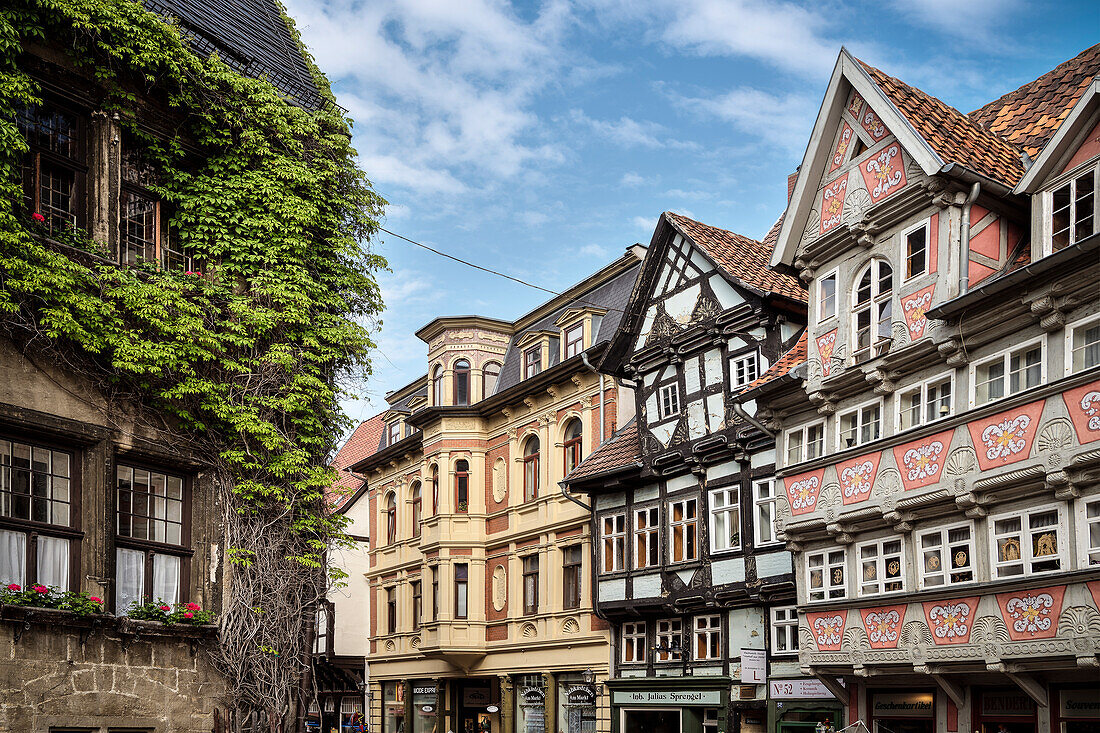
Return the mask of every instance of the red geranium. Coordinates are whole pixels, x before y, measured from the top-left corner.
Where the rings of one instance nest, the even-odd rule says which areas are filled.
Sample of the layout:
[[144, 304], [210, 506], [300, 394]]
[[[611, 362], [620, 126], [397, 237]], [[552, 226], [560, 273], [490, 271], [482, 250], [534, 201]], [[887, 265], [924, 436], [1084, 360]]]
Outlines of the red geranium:
[[21, 590], [21, 586], [17, 584], [13, 583], [12, 583], [7, 586], [7, 590], [14, 591], [19, 591]]
[[187, 604], [186, 607], [189, 611], [197, 611], [201, 609], [201, 607], [197, 604], [192, 602]]
[[104, 602], [99, 597], [91, 596], [90, 596], [89, 600], [96, 603], [101, 604]]
[[193, 618], [194, 614], [192, 612], [188, 611], [183, 614], [183, 617], [189, 619]]
[[36, 585], [32, 587], [34, 591], [40, 594], [45, 594], [49, 592], [49, 588], [45, 586], [40, 585]]
[[37, 222], [41, 223], [45, 222], [45, 217], [41, 214], [36, 212], [32, 214], [32, 219]]
[[158, 606], [159, 610], [166, 612], [170, 611], [171, 610], [169, 606], [167, 605], [162, 605]]

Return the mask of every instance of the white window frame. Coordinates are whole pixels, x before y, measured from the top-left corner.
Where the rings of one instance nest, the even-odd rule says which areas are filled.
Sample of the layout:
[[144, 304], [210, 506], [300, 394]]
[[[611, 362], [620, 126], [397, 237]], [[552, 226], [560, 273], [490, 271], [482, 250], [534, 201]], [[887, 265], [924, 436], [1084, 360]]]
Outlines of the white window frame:
[[[600, 573], [607, 574], [624, 571], [626, 567], [626, 513], [604, 514], [600, 519], [600, 542], [601, 554]], [[622, 551], [617, 555], [613, 552], [611, 556], [612, 562], [612, 569], [607, 569], [607, 552], [608, 540], [612, 541], [613, 545], [621, 543]], [[612, 520], [612, 531], [608, 533], [606, 521]], [[615, 526], [615, 520], [621, 520], [621, 530]]]
[[[624, 622], [621, 631], [621, 660], [623, 664], [644, 664], [646, 660], [646, 621], [638, 621], [634, 622]], [[627, 657], [627, 639], [634, 640], [633, 656]]]
[[[1093, 200], [1094, 234], [1099, 231], [1097, 218], [1100, 201], [1100, 191], [1098, 187], [1100, 183], [1100, 164], [1094, 161], [1082, 166], [1059, 177], [1058, 183], [1043, 193], [1044, 212], [1043, 223], [1043, 255], [1048, 256], [1054, 253], [1053, 246], [1053, 228], [1054, 206], [1053, 197], [1056, 190], [1067, 186], [1071, 188], [1070, 204], [1071, 212], [1074, 200], [1074, 185], [1077, 180], [1090, 172], [1093, 176]], [[1071, 220], [1069, 227], [1070, 240], [1066, 246], [1071, 246], [1076, 243], [1073, 238], [1076, 221]]]
[[[1075, 512], [1077, 519], [1078, 554], [1077, 561], [1078, 567], [1082, 569], [1100, 567], [1100, 493], [1080, 498], [1076, 501]], [[1090, 529], [1094, 524], [1097, 528], [1098, 537], [1095, 545], [1090, 542]], [[1091, 505], [1096, 507], [1096, 516], [1088, 517], [1088, 509]], [[1090, 564], [1090, 557], [1093, 553], [1096, 557], [1096, 564]]]
[[[1015, 394], [1019, 394], [1046, 384], [1048, 380], [1047, 367], [1047, 342], [1045, 334], [973, 361], [969, 367], [969, 386], [968, 403], [970, 407], [988, 404], [997, 400], [1005, 399]], [[1011, 359], [1013, 355], [1031, 350], [1037, 344], [1040, 348], [1040, 379], [1038, 384], [1033, 387], [1026, 387], [1016, 392], [1010, 391], [1011, 385]], [[1004, 371], [1001, 378], [1004, 382], [1004, 393], [1000, 396], [988, 401], [980, 403], [976, 402], [977, 380], [977, 372], [978, 368], [999, 360], [1003, 363]]]
[[[699, 502], [695, 496], [681, 499], [672, 500], [668, 501], [668, 520], [669, 562], [675, 564], [699, 561]], [[684, 527], [681, 536], [680, 548], [683, 552], [684, 558], [679, 560], [675, 559], [677, 546], [676, 541], [676, 527]], [[676, 505], [683, 505], [682, 519], [678, 521], [674, 519]], [[691, 543], [688, 542], [688, 525], [694, 525], [694, 537]], [[689, 519], [687, 509], [689, 504], [694, 504], [695, 510], [693, 517]], [[687, 551], [690, 547], [693, 551], [693, 557], [688, 557]]]
[[[584, 325], [584, 321], [582, 320], [571, 324], [562, 329], [562, 334], [561, 338], [562, 344], [562, 352], [563, 360], [570, 358], [579, 354], [585, 350]], [[579, 348], [577, 352], [573, 354], [568, 353], [570, 343], [569, 336], [579, 328], [580, 334]]]
[[[779, 496], [776, 490], [774, 476], [763, 479], [757, 479], [752, 481], [753, 503], [753, 514], [752, 519], [755, 547], [762, 547], [783, 544], [776, 536], [774, 522], [776, 518]], [[766, 506], [770, 518], [766, 523], [761, 521], [763, 511]], [[765, 539], [761, 532], [765, 526], [769, 539]], [[768, 487], [767, 495], [762, 495], [761, 487]]]
[[[975, 557], [976, 549], [976, 534], [973, 522], [962, 522], [941, 527], [937, 526], [914, 530], [914, 563], [917, 569], [918, 585], [921, 590], [936, 590], [967, 585], [978, 582], [978, 574]], [[969, 538], [966, 542], [969, 561], [969, 568], [972, 578], [967, 581], [952, 581], [953, 567], [951, 545], [956, 544], [949, 541], [950, 532], [966, 528], [969, 532]], [[941, 568], [937, 572], [929, 573], [926, 568], [924, 539], [932, 535], [938, 536]], [[928, 579], [934, 575], [943, 575], [943, 584], [929, 584]], [[950, 563], [950, 568], [944, 565]]]
[[[661, 420], [679, 415], [681, 408], [679, 385], [677, 381], [672, 383], [658, 387], [658, 404]], [[671, 398], [666, 401], [666, 397]]]
[[[886, 437], [885, 433], [884, 402], [882, 398], [877, 398], [863, 403], [843, 411], [838, 411], [837, 416], [836, 444], [838, 452], [871, 444]], [[859, 438], [863, 428], [862, 417], [864, 408], [878, 406], [878, 421], [879, 427], [878, 436], [864, 441]], [[856, 440], [851, 447], [844, 444], [844, 430], [843, 425], [845, 417], [854, 413], [857, 417]]]
[[[651, 506], [634, 510], [633, 514], [634, 522], [633, 530], [634, 542], [632, 546], [634, 556], [633, 569], [646, 569], [660, 566], [660, 506]], [[646, 523], [645, 528], [640, 528], [638, 518], [644, 515]], [[649, 560], [654, 550], [656, 550], [656, 560], [652, 564]], [[644, 558], [640, 551], [644, 547]]]
[[[1082, 330], [1094, 325], [1100, 325], [1100, 313], [1095, 313], [1076, 320], [1065, 326], [1065, 352], [1064, 371], [1067, 376], [1078, 372], [1073, 368], [1073, 339], [1075, 334], [1078, 330]], [[1084, 371], [1093, 367], [1086, 367], [1079, 371]]]
[[[859, 597], [880, 596], [897, 594], [906, 592], [906, 542], [903, 536], [891, 536], [872, 541], [862, 543], [856, 547], [855, 557], [857, 578], [855, 582]], [[897, 561], [899, 565], [897, 578], [887, 581], [884, 576], [887, 566], [887, 561], [884, 548], [887, 543], [898, 543]], [[873, 581], [868, 581], [863, 574], [864, 563], [863, 552], [865, 548], [876, 548], [877, 552], [874, 558], [876, 573]], [[890, 590], [885, 589], [887, 582], [893, 583], [900, 582], [901, 588]], [[863, 587], [871, 582], [877, 586], [879, 590], [868, 591]]]
[[[771, 607], [770, 612], [770, 634], [771, 646], [770, 653], [774, 656], [793, 656], [798, 654], [799, 640], [797, 606], [789, 606]], [[779, 638], [785, 638], [787, 649], [779, 650]]]
[[[900, 253], [899, 262], [901, 266], [901, 282], [906, 283], [929, 274], [931, 255], [931, 219], [930, 217], [901, 231], [900, 236]], [[923, 271], [911, 276], [907, 275], [909, 262], [908, 241], [908, 236], [922, 227], [925, 231], [925, 259]]]
[[[884, 258], [875, 256], [857, 270], [851, 284], [849, 333], [851, 348], [850, 364], [854, 365], [867, 363], [889, 352], [893, 344], [892, 331], [887, 338], [879, 338], [879, 325], [888, 310], [892, 322], [895, 311], [895, 297], [897, 273], [893, 272], [893, 268], [890, 262]], [[863, 310], [869, 310], [869, 345], [863, 349], [858, 348], [858, 338], [859, 332], [858, 321], [859, 313]], [[858, 302], [859, 283], [868, 268], [871, 272], [869, 300], [864, 305]], [[880, 290], [881, 274], [880, 268], [884, 265], [891, 270], [891, 287], [885, 294]], [[867, 357], [860, 359], [857, 354], [867, 352]]]
[[[741, 533], [742, 528], [741, 515], [740, 487], [737, 483], [709, 491], [710, 539], [710, 548], [712, 553], [720, 553], [738, 551], [742, 548]], [[718, 539], [726, 540], [726, 533], [719, 533], [718, 526], [720, 515], [724, 515], [727, 523], [731, 520], [731, 514], [736, 523], [736, 529], [737, 543], [726, 546], [719, 546]], [[724, 499], [728, 499], [731, 493], [733, 497], [732, 503], [726, 503]]]
[[[894, 399], [894, 433], [899, 433], [936, 422], [948, 418], [954, 414], [956, 383], [954, 371], [947, 371], [922, 381], [897, 390]], [[945, 414], [939, 413], [938, 408], [934, 418], [926, 420], [925, 411], [928, 404], [928, 391], [930, 387], [942, 385], [945, 381], [950, 384], [950, 390], [949, 411]], [[904, 407], [902, 402], [904, 397], [918, 391], [920, 395], [921, 420], [906, 428], [902, 424], [902, 413], [910, 408], [906, 405]]]
[[658, 647], [662, 646], [673, 649], [672, 640], [676, 638], [680, 643], [679, 652], [663, 651], [655, 651], [654, 662], [664, 662], [679, 661], [683, 655], [683, 631], [682, 618], [669, 618], [667, 619], [658, 619], [656, 623], [656, 633], [655, 640]]
[[[839, 310], [839, 268], [835, 268], [824, 275], [816, 279], [815, 284], [816, 288], [817, 320], [818, 324], [826, 322], [836, 317]], [[826, 297], [822, 284], [826, 280], [832, 278], [834, 283], [834, 288], [831, 298]], [[831, 300], [831, 312], [827, 315], [822, 315], [826, 305]]]
[[[746, 386], [756, 380], [760, 374], [760, 359], [758, 350], [752, 350], [752, 351], [731, 357], [730, 360], [730, 370], [731, 388], [738, 388]], [[739, 378], [739, 372], [742, 370], [742, 366], [747, 378], [743, 380]]]
[[[1069, 569], [1069, 558], [1068, 549], [1069, 535], [1064, 504], [1046, 504], [991, 515], [987, 518], [986, 523], [989, 540], [991, 580], [1020, 579], [1063, 572]], [[1054, 569], [1038, 571], [1030, 569], [1036, 559], [1032, 552], [1030, 516], [1046, 512], [1056, 511], [1056, 524], [1058, 552], [1049, 559], [1057, 559], [1059, 567]], [[1000, 575], [1000, 569], [1016, 563], [1016, 561], [1002, 562], [998, 559], [998, 541], [1000, 537], [1012, 535], [997, 533], [996, 522], [1011, 518], [1019, 518], [1021, 525], [1019, 532], [1020, 546], [1020, 557], [1019, 562], [1022, 572], [1018, 574]]]
[[[694, 617], [692, 623], [692, 661], [717, 661], [722, 659], [723, 650], [721, 630], [721, 614], [708, 614]], [[701, 640], [706, 651], [704, 655], [698, 654]]]
[[[784, 454], [785, 466], [789, 466], [826, 456], [825, 421], [817, 421], [786, 431], [785, 440], [786, 450]], [[820, 454], [812, 457], [806, 457], [806, 449], [809, 444], [809, 431], [814, 428], [819, 428], [821, 437], [820, 442]], [[799, 450], [798, 461], [790, 461], [790, 437], [797, 434], [801, 436], [802, 441]]]
[[[847, 549], [843, 547], [831, 547], [805, 553], [806, 568], [806, 593], [808, 603], [820, 603], [848, 598], [847, 569]], [[815, 591], [810, 583], [810, 579], [813, 567], [810, 561], [816, 557], [820, 557], [822, 561], [823, 584], [820, 590]], [[840, 568], [842, 572], [842, 578], [839, 583], [833, 582], [833, 570]], [[831, 556], [835, 554], [840, 554], [839, 562], [833, 560]], [[816, 599], [811, 596], [818, 591], [822, 596]], [[839, 591], [838, 595], [831, 595], [835, 591]]]

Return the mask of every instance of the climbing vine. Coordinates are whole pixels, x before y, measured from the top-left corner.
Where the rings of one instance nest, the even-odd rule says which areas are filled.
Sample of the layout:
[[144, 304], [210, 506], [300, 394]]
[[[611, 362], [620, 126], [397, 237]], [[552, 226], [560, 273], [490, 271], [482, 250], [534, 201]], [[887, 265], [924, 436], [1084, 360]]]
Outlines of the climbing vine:
[[[221, 615], [217, 663], [228, 680], [231, 729], [280, 730], [290, 722], [300, 677], [308, 664], [306, 609], [326, 591], [325, 549], [343, 538], [342, 520], [328, 509], [323, 494], [334, 477], [326, 462], [347, 424], [339, 407], [344, 379], [369, 373], [370, 330], [382, 306], [374, 275], [386, 262], [366, 249], [385, 204], [356, 165], [348, 125], [323, 78], [310, 61], [324, 103], [312, 110], [287, 102], [269, 82], [241, 75], [218, 58], [196, 54], [182, 30], [131, 0], [8, 0], [0, 16], [0, 331], [28, 354], [53, 358], [98, 387], [113, 405], [130, 405], [147, 429], [169, 431], [177, 445], [202, 458], [222, 496], [231, 588]], [[154, 172], [152, 188], [170, 207], [172, 237], [199, 263], [198, 272], [118, 265], [104, 255], [106, 245], [77, 232], [49, 237], [26, 209], [20, 183], [20, 159], [28, 148], [17, 127], [16, 110], [41, 103], [42, 91], [23, 67], [34, 47], [59, 51], [100, 96], [92, 101], [142, 145], [144, 159]], [[138, 120], [157, 114], [167, 121], [165, 133], [152, 134]]]

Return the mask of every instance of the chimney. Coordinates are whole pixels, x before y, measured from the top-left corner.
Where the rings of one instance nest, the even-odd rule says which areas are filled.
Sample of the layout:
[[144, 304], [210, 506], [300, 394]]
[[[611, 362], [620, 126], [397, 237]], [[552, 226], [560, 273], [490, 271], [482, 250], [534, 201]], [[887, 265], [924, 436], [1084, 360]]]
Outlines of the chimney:
[[789, 204], [793, 191], [795, 185], [797, 181], [798, 175], [800, 169], [800, 165], [793, 173], [789, 174], [787, 184], [788, 189], [787, 194], [787, 200], [788, 204]]

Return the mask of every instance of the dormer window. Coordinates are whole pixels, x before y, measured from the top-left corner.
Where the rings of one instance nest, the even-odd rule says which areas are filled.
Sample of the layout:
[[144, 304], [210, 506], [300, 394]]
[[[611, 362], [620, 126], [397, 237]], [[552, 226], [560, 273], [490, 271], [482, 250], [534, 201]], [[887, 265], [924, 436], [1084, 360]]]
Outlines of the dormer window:
[[393, 421], [388, 426], [388, 436], [387, 445], [391, 446], [398, 442], [401, 438], [401, 425], [400, 421]]
[[1080, 174], [1053, 191], [1051, 195], [1051, 236], [1049, 253], [1057, 252], [1090, 236], [1096, 232], [1096, 202], [1097, 176], [1100, 166], [1095, 166]]
[[573, 357], [580, 353], [584, 350], [584, 323], [581, 321], [567, 328], [564, 332], [564, 345], [565, 351], [564, 355], [566, 359]]
[[744, 387], [758, 378], [758, 352], [754, 351], [731, 358], [731, 375], [732, 387], [737, 388]]
[[892, 340], [891, 329], [892, 294], [892, 270], [888, 263], [881, 259], [874, 259], [857, 275], [854, 296], [853, 321], [853, 354], [855, 363], [861, 363], [886, 353], [889, 349]]
[[495, 390], [500, 373], [500, 364], [493, 362], [487, 362], [483, 368], [483, 399], [492, 395]]
[[524, 378], [530, 378], [535, 376], [541, 372], [542, 368], [542, 360], [541, 356], [542, 350], [541, 345], [530, 348], [524, 352]]
[[454, 405], [469, 405], [470, 370], [470, 365], [468, 361], [464, 359], [460, 359], [454, 363], [453, 371], [454, 387]]

